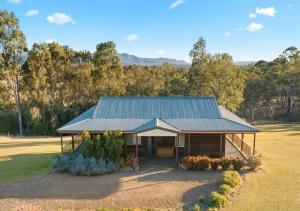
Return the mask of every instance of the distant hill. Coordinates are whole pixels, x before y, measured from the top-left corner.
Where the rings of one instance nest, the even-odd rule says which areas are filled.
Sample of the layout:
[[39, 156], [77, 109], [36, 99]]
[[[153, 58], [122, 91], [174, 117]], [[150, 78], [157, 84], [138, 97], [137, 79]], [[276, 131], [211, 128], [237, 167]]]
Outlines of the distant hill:
[[139, 57], [125, 53], [121, 53], [123, 54], [119, 54], [121, 61], [122, 64], [125, 65], [132, 65], [134, 64], [146, 66], [160, 66], [166, 63], [172, 64], [179, 67], [186, 67], [190, 66], [190, 63], [188, 63], [182, 60], [171, 59], [167, 58], [145, 58]]
[[256, 63], [256, 61], [238, 61], [234, 63], [237, 65], [238, 65], [242, 66]]

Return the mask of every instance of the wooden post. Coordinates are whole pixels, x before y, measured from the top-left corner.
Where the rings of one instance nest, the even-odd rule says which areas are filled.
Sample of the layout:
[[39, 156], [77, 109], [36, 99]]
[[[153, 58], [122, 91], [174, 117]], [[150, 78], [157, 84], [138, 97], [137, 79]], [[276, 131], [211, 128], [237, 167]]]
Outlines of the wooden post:
[[256, 133], [254, 133], [254, 137], [253, 146], [253, 156], [255, 154], [255, 150], [256, 138]]
[[178, 148], [179, 143], [177, 142], [179, 142], [178, 137], [178, 133], [176, 137], [175, 136], [175, 140], [176, 154], [176, 158], [177, 164], [179, 161]]
[[221, 158], [223, 153], [222, 152], [222, 146], [223, 138], [223, 134], [221, 134], [220, 137], [220, 150], [219, 155]]
[[188, 135], [188, 156], [190, 156], [190, 132]]
[[139, 137], [137, 135], [136, 140], [136, 157], [138, 160], [138, 143], [139, 139], [138, 141]]
[[60, 134], [61, 138], [61, 153], [63, 153], [63, 141], [62, 134]]
[[74, 143], [74, 135], [72, 135], [72, 150], [73, 152], [75, 148]]
[[244, 134], [242, 134], [241, 148], [242, 152], [243, 151], [244, 141]]

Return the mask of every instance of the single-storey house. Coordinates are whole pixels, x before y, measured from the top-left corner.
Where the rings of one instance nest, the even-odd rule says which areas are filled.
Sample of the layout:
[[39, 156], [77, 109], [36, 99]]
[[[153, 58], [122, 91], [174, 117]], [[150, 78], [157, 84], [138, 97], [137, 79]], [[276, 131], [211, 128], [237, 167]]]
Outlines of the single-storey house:
[[[106, 131], [113, 131], [122, 130], [124, 135], [125, 142], [124, 147], [125, 154], [134, 153], [139, 156], [148, 157], [173, 157], [179, 160], [179, 158], [188, 155], [206, 155], [214, 157], [220, 157], [224, 156], [228, 142], [234, 146], [242, 153], [249, 156], [254, 153], [255, 147], [255, 135], [259, 130], [225, 108], [218, 105], [214, 97], [190, 96], [170, 96], [166, 97], [101, 97], [97, 105], [89, 109], [56, 131], [61, 135], [73, 135], [78, 134], [86, 130], [93, 134], [100, 134]], [[254, 140], [252, 148], [243, 141], [244, 134], [253, 134]], [[74, 151], [74, 137], [72, 145]]]

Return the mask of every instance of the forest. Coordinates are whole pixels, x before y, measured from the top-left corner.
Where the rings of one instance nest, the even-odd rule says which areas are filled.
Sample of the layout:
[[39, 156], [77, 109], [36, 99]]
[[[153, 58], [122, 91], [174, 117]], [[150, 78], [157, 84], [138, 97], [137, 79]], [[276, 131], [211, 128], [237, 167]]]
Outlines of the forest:
[[190, 55], [192, 63], [190, 67], [184, 68], [168, 64], [158, 66], [122, 65], [114, 42], [110, 41], [99, 43], [96, 47], [95, 52], [83, 51], [77, 51], [68, 46], [54, 42], [50, 43], [35, 43], [31, 48], [27, 47], [25, 35], [20, 29], [18, 18], [11, 12], [0, 10], [0, 133], [26, 135], [54, 135], [57, 129], [96, 103], [101, 96], [170, 96], [174, 95], [197, 96], [215, 96], [219, 104], [238, 114], [249, 121], [265, 120], [288, 121], [300, 121], [300, 113], [298, 108], [300, 91], [300, 51], [294, 46], [289, 47], [285, 50], [272, 61], [260, 61], [247, 65], [238, 65], [234, 63], [232, 56], [227, 53], [212, 54], [207, 52], [205, 39], [200, 37], [191, 48]]

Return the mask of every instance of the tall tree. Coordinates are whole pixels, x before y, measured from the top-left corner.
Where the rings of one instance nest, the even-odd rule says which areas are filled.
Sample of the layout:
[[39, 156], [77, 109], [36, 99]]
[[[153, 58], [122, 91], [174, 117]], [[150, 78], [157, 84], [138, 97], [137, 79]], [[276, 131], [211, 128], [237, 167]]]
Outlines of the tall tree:
[[95, 102], [99, 96], [109, 95], [110, 96], [116, 96], [125, 94], [126, 90], [125, 89], [124, 72], [118, 55], [116, 49], [116, 44], [111, 41], [101, 43], [97, 45], [95, 54], [94, 55], [94, 68], [92, 72], [93, 83], [94, 91], [94, 96]]
[[19, 125], [19, 132], [21, 137], [23, 135], [22, 120], [21, 108], [20, 101], [20, 87], [21, 73], [22, 57], [23, 53], [26, 49], [26, 44], [25, 37], [19, 27], [19, 20], [15, 16], [13, 12], [9, 13], [8, 11], [4, 10], [0, 12], [0, 65], [1, 69], [0, 76], [1, 83], [3, 86], [3, 90], [13, 97], [15, 102]]

